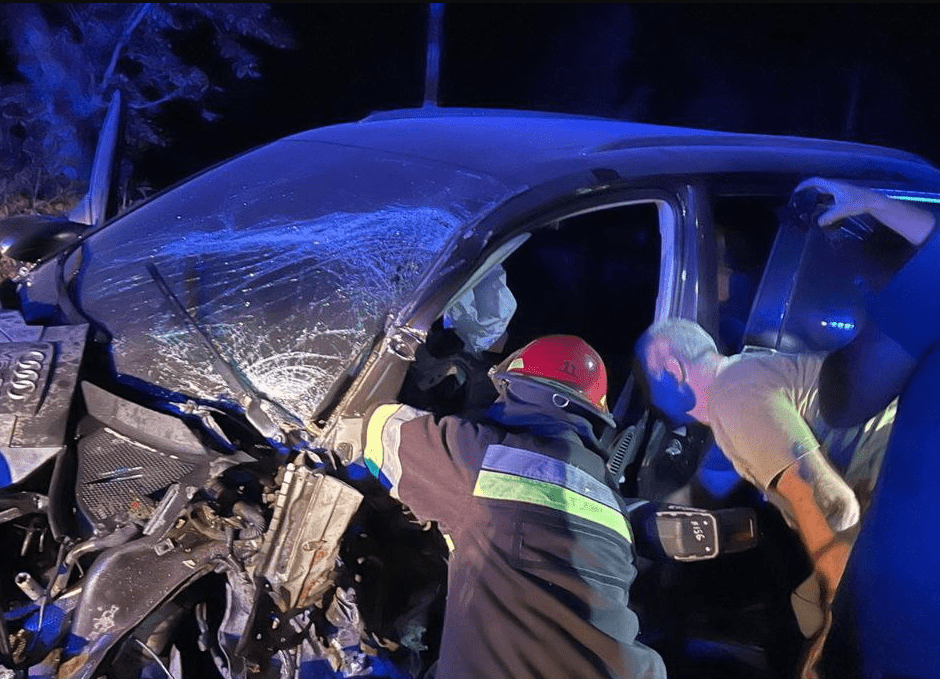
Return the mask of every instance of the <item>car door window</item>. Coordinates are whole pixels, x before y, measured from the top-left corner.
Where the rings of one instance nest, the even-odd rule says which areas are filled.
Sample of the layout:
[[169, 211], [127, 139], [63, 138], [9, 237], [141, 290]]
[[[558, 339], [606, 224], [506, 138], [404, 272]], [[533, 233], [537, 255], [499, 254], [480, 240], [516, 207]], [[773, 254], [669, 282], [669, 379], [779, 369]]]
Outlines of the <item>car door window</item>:
[[462, 302], [472, 288], [465, 286], [434, 323], [399, 396], [404, 402], [441, 412], [467, 412], [495, 396], [485, 372], [489, 366], [535, 338], [548, 334], [574, 334], [583, 338], [602, 354], [609, 373], [609, 398], [615, 401], [632, 367], [634, 345], [641, 332], [652, 323], [665, 296], [660, 294], [662, 260], [672, 256], [663, 245], [674, 242], [667, 230], [674, 228], [673, 209], [663, 200], [643, 200], [594, 208], [535, 226], [522, 237], [516, 236], [515, 250], [505, 252], [497, 264], [490, 257], [473, 273], [468, 281], [498, 283], [495, 288], [507, 313], [501, 318], [502, 336], [498, 342], [492, 329], [487, 331], [488, 343], [483, 352], [466, 340], [472, 333], [452, 321], [456, 309], [464, 322], [468, 321]]
[[739, 351], [743, 345], [745, 328], [778, 225], [778, 211], [787, 198], [780, 196], [727, 196], [718, 194], [711, 197], [717, 274], [716, 303], [718, 322], [715, 340], [723, 352], [732, 353]]
[[745, 345], [790, 352], [831, 352], [847, 344], [865, 321], [865, 295], [869, 291], [881, 288], [913, 252], [913, 248], [901, 238], [884, 227], [867, 220], [845, 220], [838, 228], [824, 230], [804, 223], [788, 211], [781, 211], [781, 222], [745, 332]]
[[517, 299], [518, 308], [508, 328], [507, 351], [511, 351], [542, 335], [556, 333], [574, 334], [583, 338], [599, 352], [607, 364], [611, 394], [616, 394], [624, 383], [632, 363], [633, 347], [641, 332], [653, 322], [656, 313], [663, 248], [660, 230], [660, 207], [656, 202], [647, 201], [592, 211], [561, 220], [550, 227], [535, 231], [531, 239], [504, 262], [508, 285]]

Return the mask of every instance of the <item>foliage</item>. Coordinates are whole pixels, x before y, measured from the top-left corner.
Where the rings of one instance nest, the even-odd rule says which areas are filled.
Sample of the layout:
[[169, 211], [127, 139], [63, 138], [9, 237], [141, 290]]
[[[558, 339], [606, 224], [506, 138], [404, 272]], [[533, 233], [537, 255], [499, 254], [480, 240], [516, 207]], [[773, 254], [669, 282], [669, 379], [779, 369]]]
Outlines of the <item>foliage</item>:
[[226, 82], [260, 77], [259, 48], [288, 48], [294, 45], [289, 29], [272, 15], [268, 4], [201, 3], [197, 4], [147, 3], [94, 3], [52, 4], [6, 3], [0, 6], [0, 38], [6, 45], [7, 61], [0, 77], [0, 215], [47, 208], [57, 211], [81, 197], [98, 134], [112, 91], [120, 89], [125, 106], [126, 154], [131, 160], [146, 147], [168, 143], [157, 121], [168, 104], [183, 102], [197, 108], [204, 120], [214, 120], [221, 114], [212, 105]]

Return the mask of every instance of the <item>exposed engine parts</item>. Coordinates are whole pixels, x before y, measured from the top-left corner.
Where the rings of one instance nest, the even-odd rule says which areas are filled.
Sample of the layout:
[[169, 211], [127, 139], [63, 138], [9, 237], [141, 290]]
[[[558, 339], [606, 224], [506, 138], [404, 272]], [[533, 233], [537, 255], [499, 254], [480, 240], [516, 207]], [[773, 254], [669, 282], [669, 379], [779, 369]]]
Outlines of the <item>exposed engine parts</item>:
[[420, 671], [419, 649], [429, 597], [416, 597], [418, 608], [390, 607], [396, 618], [404, 611], [419, 642], [409, 642], [394, 625], [382, 627], [371, 612], [359, 610], [362, 559], [341, 548], [350, 533], [358, 545], [375, 510], [374, 502], [362, 513], [363, 493], [303, 449], [295, 451], [262, 435], [216, 407], [171, 402], [132, 390], [112, 391], [87, 380], [81, 372], [89, 326], [27, 327], [15, 312], [0, 312], [0, 331], [12, 341], [0, 342], [0, 538], [11, 546], [0, 568], [0, 677], [115, 678], [174, 675], [179, 666], [198, 667], [198, 676], [243, 677], [294, 677], [311, 662], [347, 676], [370, 675], [382, 655], [397, 654]]
[[338, 553], [340, 540], [363, 496], [350, 486], [335, 478], [314, 473], [306, 467], [289, 464], [275, 505], [274, 516], [265, 542], [267, 549], [260, 573], [271, 585], [273, 598], [282, 611], [306, 607], [315, 604], [329, 584], [327, 579]]

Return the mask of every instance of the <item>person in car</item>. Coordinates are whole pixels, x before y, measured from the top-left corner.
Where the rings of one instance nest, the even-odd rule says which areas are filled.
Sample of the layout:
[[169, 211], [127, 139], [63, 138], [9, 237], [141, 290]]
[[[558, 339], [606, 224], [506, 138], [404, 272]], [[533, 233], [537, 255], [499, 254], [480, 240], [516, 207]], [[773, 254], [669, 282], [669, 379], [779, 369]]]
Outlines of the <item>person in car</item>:
[[490, 372], [499, 394], [493, 405], [478, 422], [452, 415], [439, 417], [399, 403], [377, 405], [364, 426], [363, 464], [422, 520], [436, 520], [455, 545], [449, 561], [449, 585], [437, 675], [449, 679], [602, 678], [657, 679], [665, 677], [664, 663], [656, 652], [637, 641], [638, 619], [628, 607], [628, 592], [636, 574], [631, 528], [625, 516], [626, 504], [607, 473], [598, 431], [613, 423], [606, 405], [607, 377], [602, 357], [582, 339], [565, 334], [538, 338], [510, 356]]
[[[817, 354], [751, 353], [727, 356], [720, 353], [713, 338], [698, 323], [674, 317], [653, 325], [639, 339], [635, 353], [652, 403], [676, 424], [696, 421], [711, 427], [717, 444], [741, 476], [765, 492], [799, 534], [815, 571], [790, 597], [802, 633], [813, 642], [807, 647], [805, 668], [815, 664], [829, 624], [829, 605], [840, 580], [850, 551], [854, 525], [859, 521], [860, 506], [854, 492], [831, 464], [820, 442], [829, 436], [818, 410], [818, 378], [824, 355]], [[850, 437], [858, 444], [856, 452], [870, 464], [872, 450], [882, 449], [889, 419], [880, 414]]]
[[846, 216], [869, 214], [903, 237], [917, 250], [884, 287], [867, 295], [867, 319], [851, 343], [827, 357], [820, 378], [821, 413], [835, 426], [848, 426], [864, 419], [899, 395], [893, 433], [872, 502], [846, 568], [843, 586], [835, 603], [834, 651], [826, 656], [838, 662], [827, 668], [831, 676], [906, 677], [923, 679], [940, 676], [940, 585], [940, 553], [934, 536], [940, 521], [940, 505], [936, 498], [937, 480], [940, 476], [940, 412], [936, 403], [940, 377], [940, 242], [933, 214], [918, 207], [850, 184], [817, 178], [798, 186], [831, 196], [832, 205], [818, 220], [824, 229]]

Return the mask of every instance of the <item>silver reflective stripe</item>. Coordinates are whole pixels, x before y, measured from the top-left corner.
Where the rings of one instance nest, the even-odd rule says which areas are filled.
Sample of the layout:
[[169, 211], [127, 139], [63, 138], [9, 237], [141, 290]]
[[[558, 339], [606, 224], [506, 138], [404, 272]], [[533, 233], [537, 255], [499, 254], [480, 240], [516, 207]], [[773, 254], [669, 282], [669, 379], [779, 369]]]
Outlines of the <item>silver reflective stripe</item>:
[[599, 481], [583, 470], [557, 459], [532, 451], [496, 444], [490, 446], [486, 451], [482, 467], [487, 470], [507, 473], [547, 482], [569, 489], [619, 511], [620, 506], [613, 491], [605, 484]]
[[397, 489], [401, 479], [402, 471], [399, 451], [401, 440], [401, 427], [404, 423], [428, 414], [406, 405], [394, 404], [386, 404], [377, 408], [371, 416], [367, 425], [366, 443], [364, 455], [367, 467], [374, 476], [387, 480], [391, 485], [389, 494], [400, 500]]
[[533, 504], [557, 510], [607, 527], [632, 542], [631, 531], [612, 490], [586, 472], [564, 462], [532, 451], [499, 445], [488, 447], [474, 490], [474, 496], [492, 499]]

